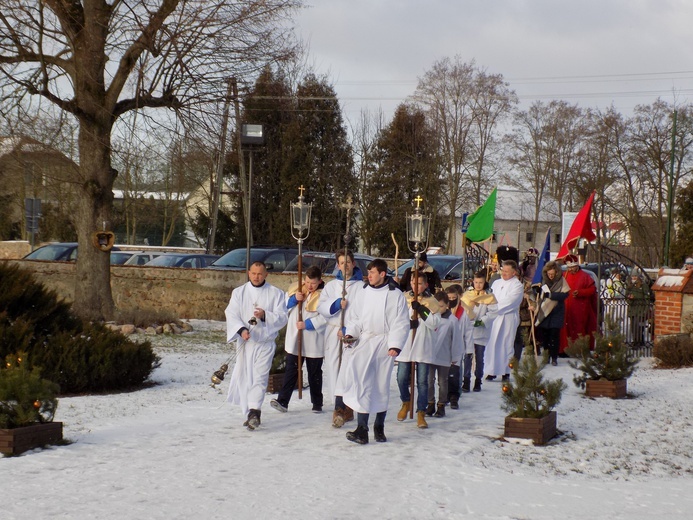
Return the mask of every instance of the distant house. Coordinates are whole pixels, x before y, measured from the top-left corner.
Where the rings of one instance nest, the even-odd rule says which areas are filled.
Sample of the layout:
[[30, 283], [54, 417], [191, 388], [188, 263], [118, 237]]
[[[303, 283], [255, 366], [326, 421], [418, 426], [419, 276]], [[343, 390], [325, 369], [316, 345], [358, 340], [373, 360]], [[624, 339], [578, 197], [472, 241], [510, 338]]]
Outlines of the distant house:
[[[212, 198], [209, 186], [199, 186], [195, 189], [185, 192], [167, 193], [163, 191], [142, 191], [134, 193], [128, 193], [123, 190], [113, 190], [114, 198], [114, 206], [124, 213], [131, 212], [134, 216], [140, 211], [143, 202], [162, 208], [167, 205], [169, 209], [166, 213], [169, 219], [183, 219], [184, 230], [181, 237], [176, 238], [175, 245], [186, 247], [200, 247], [205, 245], [207, 237], [197, 237], [193, 230], [192, 221], [197, 218], [199, 212], [209, 216]], [[222, 194], [220, 201], [220, 208], [226, 212], [230, 212], [234, 207], [234, 203], [228, 194]], [[148, 245], [160, 245], [160, 236], [159, 239], [151, 240], [147, 239]], [[127, 238], [116, 231], [117, 241], [125, 242]], [[144, 243], [145, 236], [139, 237], [139, 233], [134, 243]], [[231, 189], [226, 184], [223, 191], [227, 192]]]
[[[486, 242], [485, 247], [491, 247], [491, 252], [495, 252], [495, 248], [500, 245], [507, 245], [516, 247], [521, 253], [532, 247], [541, 250], [544, 244], [547, 230], [551, 227], [551, 251], [558, 251], [561, 244], [561, 223], [557, 203], [552, 199], [545, 197], [541, 202], [539, 217], [535, 223], [534, 197], [532, 193], [513, 189], [499, 187], [497, 193], [496, 211], [493, 242]], [[461, 216], [458, 220], [455, 254], [462, 254]], [[470, 214], [477, 208], [470, 208]]]
[[[70, 215], [73, 211], [73, 204], [76, 199], [75, 183], [78, 178], [78, 165], [61, 152], [34, 139], [24, 136], [0, 136], [0, 197], [5, 210], [3, 217], [14, 223], [21, 223], [21, 238], [26, 240], [25, 198], [41, 199], [43, 209], [50, 205], [57, 214]], [[43, 239], [53, 238], [47, 236]]]

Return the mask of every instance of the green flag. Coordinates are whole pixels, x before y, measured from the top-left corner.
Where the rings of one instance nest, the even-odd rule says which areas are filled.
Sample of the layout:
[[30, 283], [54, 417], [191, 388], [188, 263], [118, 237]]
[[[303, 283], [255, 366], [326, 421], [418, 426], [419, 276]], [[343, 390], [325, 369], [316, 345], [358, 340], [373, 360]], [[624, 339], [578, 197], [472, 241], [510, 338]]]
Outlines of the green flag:
[[489, 239], [493, 234], [495, 219], [496, 199], [497, 189], [494, 188], [485, 203], [476, 210], [473, 214], [468, 217], [468, 229], [466, 234], [466, 238], [473, 242], [482, 242]]

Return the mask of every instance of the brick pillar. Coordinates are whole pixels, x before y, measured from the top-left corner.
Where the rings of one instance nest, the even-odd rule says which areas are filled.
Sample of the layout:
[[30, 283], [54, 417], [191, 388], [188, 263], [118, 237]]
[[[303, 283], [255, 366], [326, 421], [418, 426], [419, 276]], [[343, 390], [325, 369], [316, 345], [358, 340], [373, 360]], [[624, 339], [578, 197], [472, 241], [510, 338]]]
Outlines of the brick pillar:
[[692, 318], [683, 311], [690, 309], [693, 298], [693, 270], [663, 269], [659, 271], [657, 280], [652, 287], [655, 297], [655, 322], [654, 327], [655, 341], [657, 337], [685, 332], [688, 321]]

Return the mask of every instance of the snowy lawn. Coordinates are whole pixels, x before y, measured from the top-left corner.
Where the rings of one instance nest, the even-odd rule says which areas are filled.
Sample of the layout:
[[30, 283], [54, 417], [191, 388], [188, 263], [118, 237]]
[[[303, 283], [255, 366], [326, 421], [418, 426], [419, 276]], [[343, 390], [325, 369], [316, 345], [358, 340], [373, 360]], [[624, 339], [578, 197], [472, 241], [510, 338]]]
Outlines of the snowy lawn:
[[179, 336], [160, 336], [152, 339], [163, 362], [153, 375], [155, 386], [133, 393], [61, 398], [56, 419], [64, 422], [64, 435], [72, 444], [0, 459], [0, 480], [4, 499], [0, 519], [245, 519], [262, 518], [338, 519], [479, 518], [486, 519], [693, 518], [693, 369], [654, 370], [650, 359], [643, 360], [628, 386], [629, 400], [589, 399], [571, 382], [574, 371], [561, 359], [558, 367], [546, 367], [546, 377], [562, 377], [569, 387], [557, 409], [560, 436], [541, 448], [524, 441], [502, 440], [504, 413], [501, 409], [500, 382], [486, 382], [481, 393], [463, 394], [458, 411], [448, 409], [446, 418], [429, 418], [429, 430], [418, 430], [411, 419], [399, 424], [395, 418], [400, 403], [393, 374], [390, 409], [386, 423], [387, 443], [361, 446], [346, 441], [345, 434], [354, 423], [337, 430], [331, 427], [330, 405], [323, 414], [312, 414], [307, 390], [300, 401], [295, 393], [286, 415], [269, 408], [269, 394], [262, 411], [262, 428], [252, 433], [243, 428], [240, 411], [224, 403], [229, 378], [216, 390], [209, 385], [211, 375], [227, 357], [223, 322], [191, 321], [196, 331]]

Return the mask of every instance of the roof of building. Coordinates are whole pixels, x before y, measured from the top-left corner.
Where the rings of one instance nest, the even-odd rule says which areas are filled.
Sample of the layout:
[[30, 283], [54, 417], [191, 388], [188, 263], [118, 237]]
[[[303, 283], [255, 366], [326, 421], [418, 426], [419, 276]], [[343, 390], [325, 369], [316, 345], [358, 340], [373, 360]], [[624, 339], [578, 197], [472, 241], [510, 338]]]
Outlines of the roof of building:
[[[533, 221], [535, 216], [535, 209], [534, 194], [530, 192], [520, 190], [506, 187], [498, 187], [497, 193], [496, 210], [496, 220]], [[542, 199], [539, 214], [539, 221], [544, 222], [560, 222], [558, 206], [555, 200], [547, 196]]]

